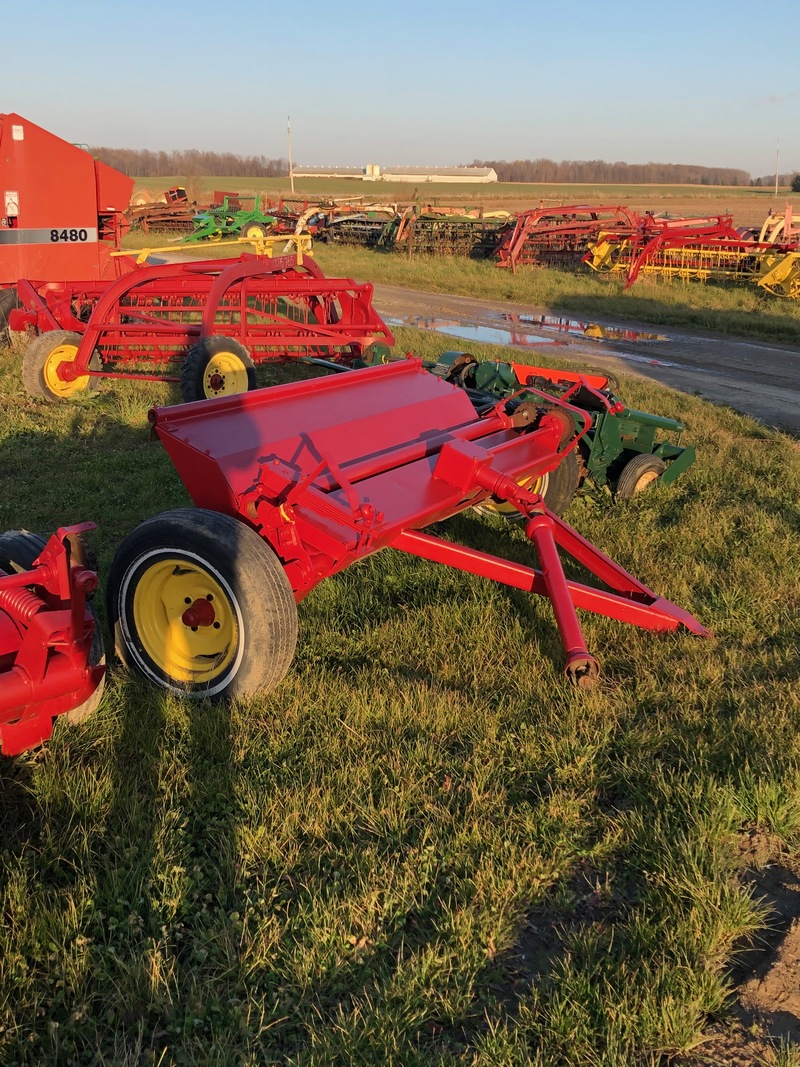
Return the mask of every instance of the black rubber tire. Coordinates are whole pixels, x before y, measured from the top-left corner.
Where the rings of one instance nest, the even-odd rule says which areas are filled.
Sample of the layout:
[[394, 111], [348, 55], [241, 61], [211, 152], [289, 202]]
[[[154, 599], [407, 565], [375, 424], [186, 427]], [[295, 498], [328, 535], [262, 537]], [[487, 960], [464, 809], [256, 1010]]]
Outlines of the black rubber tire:
[[[293, 593], [282, 565], [269, 546], [255, 531], [232, 517], [202, 509], [177, 509], [149, 519], [134, 530], [117, 549], [109, 574], [107, 589], [108, 618], [118, 654], [127, 667], [165, 690], [193, 698], [225, 699], [233, 696], [246, 698], [275, 689], [290, 667], [297, 640], [297, 611]], [[185, 593], [209, 600], [208, 587], [221, 590], [224, 600], [213, 620], [223, 619], [219, 648], [214, 647], [210, 623], [198, 640], [188, 634], [199, 630], [183, 622], [184, 605], [193, 601]], [[145, 645], [163, 634], [163, 660], [159, 664]], [[143, 634], [137, 626], [136, 613], [147, 620], [148, 632]], [[218, 672], [214, 660], [226, 662]], [[208, 677], [186, 678], [194, 672]], [[226, 627], [231, 633], [225, 645]], [[167, 644], [172, 630], [173, 646]], [[178, 584], [166, 588], [174, 578]]]
[[[574, 449], [564, 455], [560, 464], [544, 478], [543, 500], [549, 511], [558, 516], [564, 513], [573, 499], [579, 484], [579, 470], [576, 452]], [[509, 505], [505, 507], [485, 503], [477, 506], [476, 510], [485, 514], [499, 513], [510, 521], [517, 522], [525, 521], [523, 515]]]
[[557, 468], [549, 474], [547, 485], [543, 497], [546, 506], [553, 514], [560, 516], [566, 511], [577, 491], [579, 483], [579, 470], [576, 449], [565, 454]]
[[187, 402], [208, 399], [246, 390], [226, 389], [224, 375], [221, 389], [215, 391], [206, 383], [206, 372], [213, 357], [229, 354], [239, 360], [246, 371], [247, 392], [256, 388], [256, 372], [254, 364], [248, 352], [239, 342], [225, 336], [213, 335], [202, 339], [189, 349], [182, 365], [180, 387], [182, 401]]
[[[0, 568], [7, 573], [18, 573], [25, 570], [30, 570], [34, 562], [45, 546], [46, 540], [40, 536], [26, 531], [11, 531], [0, 535]], [[87, 720], [99, 706], [105, 686], [105, 675], [96, 688], [84, 703], [58, 716], [72, 725], [77, 725]], [[87, 602], [88, 609], [94, 620], [94, 628], [88, 662], [90, 666], [105, 664], [105, 657], [101, 627], [93, 606]]]
[[16, 288], [5, 288], [0, 291], [0, 343], [5, 342], [8, 337], [8, 317], [11, 311], [19, 307], [20, 303]]
[[[56, 348], [63, 344], [79, 346], [81, 338], [78, 333], [61, 330], [44, 332], [32, 340], [23, 355], [23, 385], [29, 395], [49, 401], [62, 401], [69, 398], [61, 396], [51, 390], [45, 378], [45, 367], [49, 357]], [[86, 376], [85, 384], [75, 389], [74, 395], [85, 390], [93, 391], [97, 388], [98, 378]], [[90, 360], [90, 369], [99, 371], [101, 364], [99, 356], [95, 351]]]
[[46, 540], [40, 536], [23, 530], [24, 531], [9, 531], [0, 535], [0, 568], [7, 573], [18, 573], [25, 570], [30, 570], [34, 562], [45, 546]]
[[660, 478], [666, 470], [666, 464], [660, 457], [650, 454], [642, 453], [636, 455], [627, 462], [623, 468], [618, 479], [615, 491], [615, 497], [619, 500], [625, 500], [630, 499], [647, 488]]
[[257, 236], [264, 237], [267, 235], [267, 228], [262, 224], [251, 221], [242, 226], [239, 232], [239, 236], [242, 238], [248, 237], [253, 238]]

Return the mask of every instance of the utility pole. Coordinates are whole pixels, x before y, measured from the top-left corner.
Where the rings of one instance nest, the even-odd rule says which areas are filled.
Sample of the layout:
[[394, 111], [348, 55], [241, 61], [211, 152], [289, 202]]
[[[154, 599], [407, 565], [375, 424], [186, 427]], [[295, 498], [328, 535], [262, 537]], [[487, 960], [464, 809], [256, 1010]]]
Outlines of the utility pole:
[[779, 139], [776, 143], [776, 163], [775, 186], [776, 210], [777, 208], [778, 187], [779, 179], [779, 160], [780, 156], [779, 147]]
[[288, 114], [286, 117], [286, 140], [289, 147], [289, 184], [291, 187], [291, 191], [294, 192], [294, 171], [291, 164], [291, 121]]

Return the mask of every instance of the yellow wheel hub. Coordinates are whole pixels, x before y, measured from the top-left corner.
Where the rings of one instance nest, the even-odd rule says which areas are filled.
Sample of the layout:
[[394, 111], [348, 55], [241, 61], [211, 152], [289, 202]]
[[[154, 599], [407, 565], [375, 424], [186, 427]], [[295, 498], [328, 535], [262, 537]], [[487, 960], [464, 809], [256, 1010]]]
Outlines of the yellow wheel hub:
[[660, 473], [654, 470], [648, 470], [641, 475], [636, 482], [633, 491], [634, 495], [639, 493], [659, 479]]
[[78, 346], [69, 343], [56, 346], [46, 358], [42, 371], [45, 384], [50, 393], [60, 398], [67, 398], [86, 389], [90, 380], [87, 374], [72, 381], [68, 381], [61, 378], [58, 373], [59, 366], [66, 363], [74, 363], [78, 353]]
[[248, 391], [248, 379], [247, 368], [240, 357], [232, 352], [220, 352], [211, 357], [203, 373], [203, 393], [206, 398], [210, 398], [241, 393]]
[[[537, 478], [521, 479], [518, 484], [523, 488], [533, 493], [543, 495], [547, 490], [549, 479], [549, 473]], [[494, 502], [490, 499], [485, 502], [484, 506], [491, 508], [495, 512], [504, 516], [518, 517], [522, 517], [520, 512], [509, 501]]]
[[239, 641], [239, 624], [233, 603], [219, 582], [200, 565], [190, 560], [166, 557], [148, 567], [136, 586], [133, 602], [134, 623], [145, 653], [166, 676], [180, 683], [200, 684], [213, 682], [227, 669], [235, 657]]

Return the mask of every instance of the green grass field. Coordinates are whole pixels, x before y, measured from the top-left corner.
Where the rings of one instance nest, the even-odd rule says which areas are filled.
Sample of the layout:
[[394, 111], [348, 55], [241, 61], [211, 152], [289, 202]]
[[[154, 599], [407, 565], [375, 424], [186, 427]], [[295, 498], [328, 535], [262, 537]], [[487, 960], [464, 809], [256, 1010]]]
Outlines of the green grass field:
[[[185, 703], [130, 679], [112, 660], [103, 704], [84, 727], [60, 725], [42, 751], [1, 763], [0, 1064], [108, 1065], [419, 1064], [652, 1066], [694, 1047], [708, 1019], [725, 1018], [729, 966], [743, 938], [769, 920], [739, 880], [739, 834], [754, 825], [768, 835], [774, 852], [796, 855], [800, 839], [800, 702], [797, 689], [800, 464], [796, 442], [729, 411], [632, 377], [621, 384], [629, 405], [682, 419], [699, 459], [677, 483], [616, 506], [605, 492], [589, 488], [574, 501], [565, 518], [649, 585], [694, 612], [716, 636], [659, 635], [584, 615], [585, 633], [604, 670], [601, 688], [589, 695], [570, 690], [561, 674], [562, 651], [548, 602], [387, 551], [321, 584], [301, 605], [299, 651], [288, 677], [271, 696], [229, 706]], [[177, 398], [168, 386], [103, 382], [94, 396], [51, 406], [22, 392], [19, 351], [0, 350], [0, 528], [50, 529], [91, 518], [102, 574], [121, 539], [143, 518], [189, 501], [161, 446], [148, 440], [147, 408]], [[449, 536], [527, 562], [532, 552], [518, 528], [469, 513], [445, 525]], [[397, 345], [430, 356], [449, 342], [402, 329]]]

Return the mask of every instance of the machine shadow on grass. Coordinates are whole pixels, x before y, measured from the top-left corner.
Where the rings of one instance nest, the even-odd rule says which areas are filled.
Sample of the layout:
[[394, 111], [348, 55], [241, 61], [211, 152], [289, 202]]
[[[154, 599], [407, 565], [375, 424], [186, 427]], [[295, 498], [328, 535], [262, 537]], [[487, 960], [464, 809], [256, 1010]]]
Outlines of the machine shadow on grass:
[[210, 1004], [233, 1000], [237, 974], [236, 941], [236, 830], [235, 771], [231, 742], [231, 714], [229, 705], [177, 701], [135, 681], [118, 682], [121, 694], [118, 729], [108, 763], [111, 780], [108, 812], [94, 847], [98, 859], [95, 872], [94, 959], [97, 969], [127, 994], [117, 1001], [115, 1025], [128, 1050], [146, 1033], [148, 1048], [157, 1051], [175, 1043], [178, 1033], [208, 1025]]

